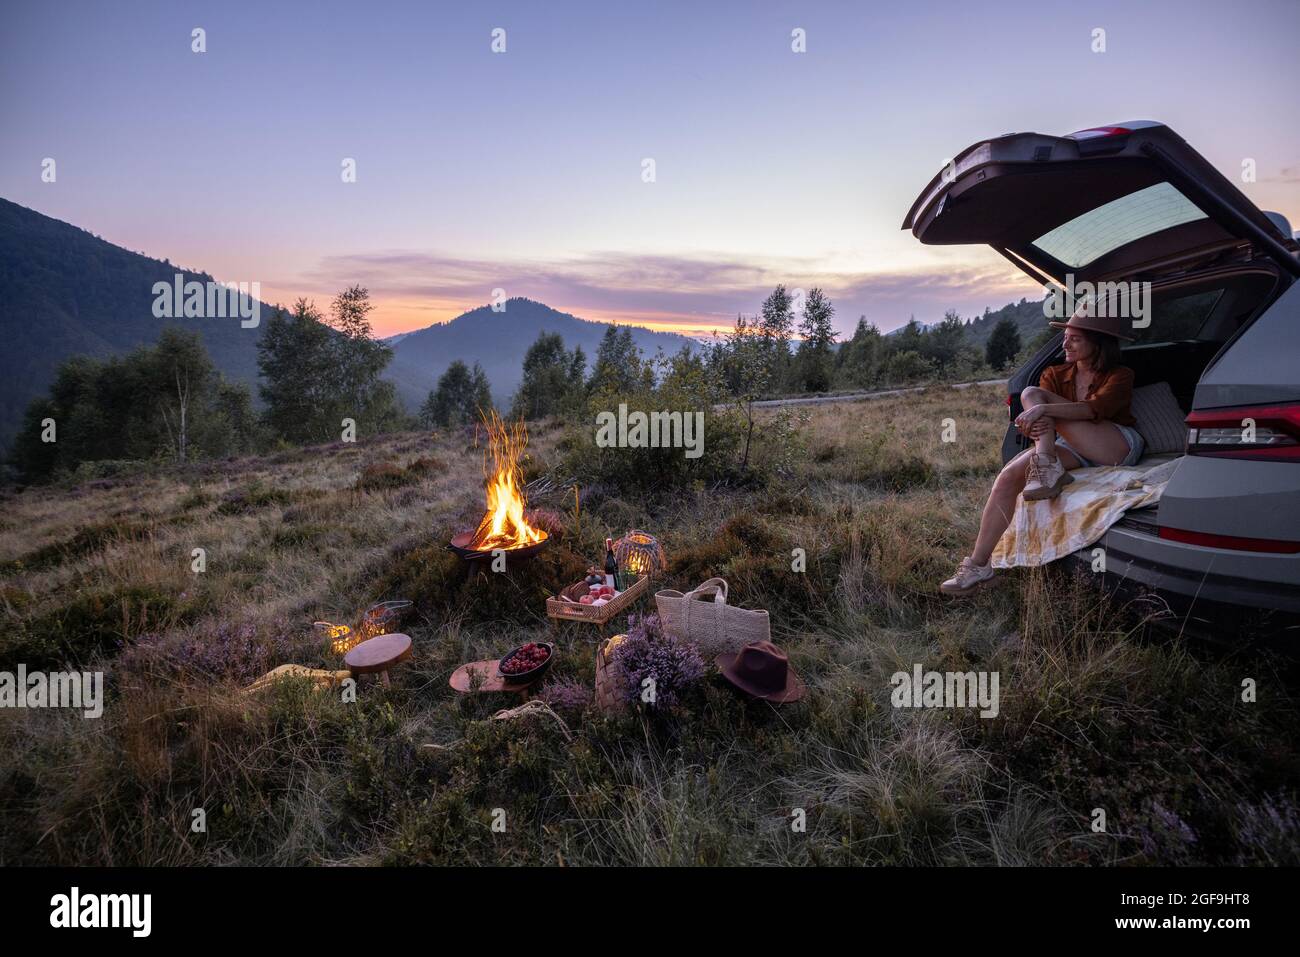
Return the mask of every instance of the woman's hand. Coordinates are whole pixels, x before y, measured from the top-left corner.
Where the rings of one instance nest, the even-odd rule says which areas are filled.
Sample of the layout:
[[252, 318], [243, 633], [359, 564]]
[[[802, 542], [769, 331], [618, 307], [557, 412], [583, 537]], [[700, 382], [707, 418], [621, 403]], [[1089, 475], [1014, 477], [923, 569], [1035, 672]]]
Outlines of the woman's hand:
[[1032, 439], [1036, 439], [1052, 427], [1050, 418], [1046, 416], [1046, 405], [1035, 405], [1023, 411], [1016, 419], [1014, 424], [1021, 434]]

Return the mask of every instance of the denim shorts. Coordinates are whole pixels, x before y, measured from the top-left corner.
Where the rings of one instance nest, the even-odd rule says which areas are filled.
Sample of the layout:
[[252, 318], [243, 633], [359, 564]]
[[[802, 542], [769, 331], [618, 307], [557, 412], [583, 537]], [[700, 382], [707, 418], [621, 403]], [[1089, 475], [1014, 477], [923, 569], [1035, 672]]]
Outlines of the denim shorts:
[[[1142, 457], [1145, 447], [1145, 442], [1141, 435], [1132, 427], [1110, 423], [1120, 430], [1129, 446], [1129, 454], [1117, 465], [1122, 466], [1131, 466], [1136, 464]], [[1080, 468], [1098, 467], [1098, 463], [1091, 461], [1069, 445], [1067, 441], [1058, 434], [1056, 441], [1056, 445], [1070, 452], [1080, 463]]]

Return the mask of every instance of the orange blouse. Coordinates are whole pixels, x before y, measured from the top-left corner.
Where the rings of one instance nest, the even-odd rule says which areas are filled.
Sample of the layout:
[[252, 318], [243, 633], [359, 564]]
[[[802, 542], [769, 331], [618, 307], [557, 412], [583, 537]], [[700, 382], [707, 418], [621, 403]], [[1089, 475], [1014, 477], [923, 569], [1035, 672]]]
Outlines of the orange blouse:
[[1075, 382], [1077, 372], [1075, 362], [1047, 367], [1040, 379], [1039, 387], [1054, 393], [1069, 401], [1083, 401], [1091, 407], [1094, 421], [1108, 420], [1127, 427], [1137, 424], [1130, 408], [1133, 390], [1134, 375], [1131, 369], [1121, 366], [1113, 368], [1106, 373], [1095, 377], [1086, 396], [1081, 399], [1077, 398]]

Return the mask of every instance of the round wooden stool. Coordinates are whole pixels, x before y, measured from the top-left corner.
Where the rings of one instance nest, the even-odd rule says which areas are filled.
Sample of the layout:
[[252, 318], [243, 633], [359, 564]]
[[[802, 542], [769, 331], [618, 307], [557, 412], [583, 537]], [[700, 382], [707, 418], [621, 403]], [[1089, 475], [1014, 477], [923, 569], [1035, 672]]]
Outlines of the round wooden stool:
[[399, 633], [378, 636], [361, 642], [346, 653], [344, 662], [354, 675], [373, 673], [379, 673], [383, 684], [388, 687], [390, 683], [388, 672], [391, 667], [412, 657], [412, 640], [408, 635]]

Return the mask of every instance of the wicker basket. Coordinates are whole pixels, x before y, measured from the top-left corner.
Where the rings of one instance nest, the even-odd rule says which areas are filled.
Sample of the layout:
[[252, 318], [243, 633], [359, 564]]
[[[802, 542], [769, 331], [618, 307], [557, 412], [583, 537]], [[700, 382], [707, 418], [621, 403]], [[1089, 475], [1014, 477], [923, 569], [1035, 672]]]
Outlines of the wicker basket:
[[623, 680], [622, 669], [614, 659], [608, 655], [609, 645], [614, 639], [599, 642], [596, 653], [595, 686], [595, 703], [600, 710], [607, 713], [617, 713], [626, 709], [627, 704], [623, 691]]
[[648, 590], [649, 578], [643, 576], [613, 599], [600, 606], [587, 605], [576, 602], [579, 596], [587, 593], [588, 587], [585, 582], [574, 583], [561, 593], [571, 600], [566, 601], [559, 597], [548, 598], [546, 604], [547, 616], [559, 620], [585, 622], [602, 626], [629, 607]]

